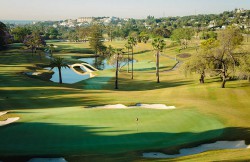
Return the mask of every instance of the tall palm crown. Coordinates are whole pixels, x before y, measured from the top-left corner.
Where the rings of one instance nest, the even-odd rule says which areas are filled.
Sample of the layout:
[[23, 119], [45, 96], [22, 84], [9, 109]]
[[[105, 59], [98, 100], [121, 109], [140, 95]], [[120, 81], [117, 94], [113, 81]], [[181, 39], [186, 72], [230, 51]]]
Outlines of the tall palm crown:
[[56, 66], [58, 68], [59, 72], [59, 83], [62, 84], [62, 81], [61, 68], [65, 67], [63, 68], [70, 68], [64, 61], [64, 59], [60, 57], [55, 57], [57, 58], [52, 59], [50, 65], [51, 69], [55, 68]]
[[152, 43], [152, 45], [154, 49], [155, 50], [160, 52], [164, 51], [163, 50], [166, 46], [166, 44], [164, 40], [160, 38], [155, 38]]
[[134, 69], [133, 71], [133, 48], [137, 43], [137, 41], [135, 37], [129, 37], [128, 39], [128, 43], [131, 47], [132, 59], [132, 74], [131, 78], [132, 80], [134, 75], [133, 74]]
[[132, 44], [126, 43], [124, 46], [125, 48], [129, 50], [130, 49], [132, 48], [131, 45]]
[[157, 56], [156, 65], [156, 69], [157, 83], [160, 83], [159, 74], [159, 56], [161, 51], [163, 51], [163, 49], [164, 49], [166, 45], [164, 40], [160, 38], [155, 38], [152, 43], [152, 45], [154, 49], [155, 50], [157, 51], [156, 58]]
[[137, 43], [137, 41], [135, 37], [129, 37], [128, 40], [128, 45], [129, 43], [132, 47], [136, 45]]
[[127, 49], [127, 72], [129, 72], [129, 63], [130, 59], [129, 55], [129, 51], [132, 47], [131, 44], [127, 43], [123, 46]]

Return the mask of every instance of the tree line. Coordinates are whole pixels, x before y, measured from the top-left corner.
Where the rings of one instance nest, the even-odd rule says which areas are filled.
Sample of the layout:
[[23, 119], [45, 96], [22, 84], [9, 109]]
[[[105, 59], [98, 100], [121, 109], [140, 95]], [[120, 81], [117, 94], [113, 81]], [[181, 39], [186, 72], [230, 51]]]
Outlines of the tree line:
[[[250, 78], [249, 69], [249, 55], [248, 51], [244, 52], [240, 51], [239, 48], [243, 40], [242, 32], [239, 28], [230, 27], [225, 30], [220, 31], [219, 34], [215, 33], [209, 32], [206, 41], [202, 42], [199, 48], [196, 49], [196, 54], [188, 61], [184, 65], [185, 72], [196, 72], [200, 74], [200, 83], [204, 83], [204, 80], [207, 75], [214, 76], [220, 76], [222, 83], [221, 87], [224, 88], [227, 80], [235, 78]], [[116, 51], [116, 56], [113, 58], [117, 58], [116, 65], [119, 65], [117, 62], [119, 57], [120, 59], [122, 54], [117, 55], [122, 51], [121, 49], [115, 49], [111, 46], [107, 47], [104, 44], [105, 39], [104, 38], [105, 31], [109, 30], [110, 40], [108, 41], [112, 41], [113, 33], [112, 29], [107, 29], [100, 25], [94, 25], [90, 27], [80, 27], [75, 30], [76, 36], [84, 42], [88, 40], [91, 48], [93, 49], [96, 56], [104, 56], [110, 58], [114, 55], [114, 51]], [[46, 43], [42, 33], [36, 30], [30, 31], [29, 29], [18, 27], [19, 32], [14, 32], [16, 39], [23, 42], [26, 47], [31, 50], [32, 54], [36, 52], [37, 49], [42, 49], [46, 47]], [[138, 43], [142, 42], [147, 43], [150, 37], [150, 33], [142, 32], [139, 35], [132, 31], [126, 38], [128, 42], [123, 46], [127, 51], [128, 73], [130, 70], [129, 64], [132, 59], [131, 66], [131, 79], [134, 79], [133, 59], [134, 55], [134, 46]], [[182, 49], [187, 48], [189, 39], [190, 41], [197, 32], [191, 28], [180, 28], [173, 31], [170, 38], [180, 44]], [[157, 81], [159, 84], [159, 54], [166, 46], [163, 36], [153, 37], [152, 45], [156, 51], [156, 71]], [[1, 30], [4, 35], [5, 45], [6, 46], [6, 41], [9, 34], [7, 27], [2, 22]], [[51, 54], [54, 48], [52, 43], [47, 47]], [[117, 71], [120, 67], [116, 66]], [[236, 52], [237, 50], [241, 52]]]

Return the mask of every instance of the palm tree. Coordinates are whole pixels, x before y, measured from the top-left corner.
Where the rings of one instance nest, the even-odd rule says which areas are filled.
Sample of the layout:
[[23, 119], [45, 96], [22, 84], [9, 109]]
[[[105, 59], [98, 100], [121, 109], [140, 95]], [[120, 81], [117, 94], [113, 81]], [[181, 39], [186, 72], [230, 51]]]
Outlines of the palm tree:
[[116, 74], [115, 85], [115, 89], [118, 89], [118, 74], [120, 65], [119, 64], [119, 60], [122, 59], [122, 55], [123, 53], [121, 49], [115, 49], [115, 53], [114, 57], [116, 61]]
[[131, 45], [127, 43], [124, 45], [127, 50], [128, 57], [127, 60], [127, 73], [129, 73], [129, 63], [130, 59], [129, 54], [129, 50], [131, 49]]
[[50, 65], [51, 69], [55, 68], [56, 66], [58, 68], [59, 74], [59, 83], [62, 84], [62, 81], [61, 68], [65, 67], [63, 68], [70, 68], [64, 61], [64, 59], [60, 57], [55, 57], [57, 58], [53, 58], [51, 61]]
[[133, 48], [137, 43], [137, 41], [135, 37], [129, 37], [128, 39], [128, 43], [131, 47], [132, 61], [132, 75], [131, 79], [133, 79]]
[[121, 66], [120, 60], [121, 62], [123, 58], [122, 54], [123, 56], [123, 52], [122, 49], [113, 49], [112, 52], [112, 54], [109, 59], [109, 64], [115, 67], [116, 71], [115, 69], [115, 89], [118, 89], [118, 78], [119, 70]]
[[165, 41], [163, 39], [159, 38], [155, 38], [152, 43], [152, 45], [154, 49], [157, 53], [156, 54], [157, 59], [156, 64], [156, 69], [157, 83], [160, 83], [159, 74], [159, 58], [160, 52], [162, 52], [166, 45]]

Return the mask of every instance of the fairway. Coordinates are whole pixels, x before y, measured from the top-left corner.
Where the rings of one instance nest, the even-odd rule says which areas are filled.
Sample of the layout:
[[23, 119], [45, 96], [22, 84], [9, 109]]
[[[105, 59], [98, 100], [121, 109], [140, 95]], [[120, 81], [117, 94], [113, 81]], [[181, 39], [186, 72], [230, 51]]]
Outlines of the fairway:
[[[49, 60], [38, 55], [31, 56], [29, 52], [22, 50], [20, 44], [12, 44], [9, 50], [2, 51], [0, 57], [0, 76], [1, 82], [0, 111], [9, 110], [8, 114], [1, 116], [0, 121], [10, 117], [21, 117], [18, 121], [9, 125], [0, 127], [0, 158], [17, 157], [39, 156], [64, 157], [69, 161], [88, 161], [97, 158], [96, 162], [104, 159], [118, 161], [143, 161], [142, 153], [146, 151], [178, 152], [179, 148], [186, 148], [220, 140], [245, 140], [248, 145], [250, 141], [249, 129], [250, 117], [249, 119], [250, 91], [249, 82], [240, 80], [228, 82], [225, 89], [219, 88], [221, 82], [217, 77], [206, 78], [206, 84], [199, 84], [197, 75], [185, 77], [182, 73], [177, 70], [169, 71], [177, 62], [165, 56], [160, 57], [160, 77], [161, 83], [156, 83], [155, 70], [155, 58], [150, 43], [138, 45], [135, 49], [135, 65], [134, 80], [131, 80], [131, 73], [127, 73], [126, 66], [119, 74], [119, 90], [114, 90], [114, 70], [112, 69], [96, 72], [96, 77], [78, 82], [74, 84], [60, 84], [51, 82], [43, 78], [29, 77], [23, 73], [28, 71], [49, 72], [40, 66], [48, 64]], [[89, 48], [86, 44], [64, 42], [56, 43], [60, 50], [53, 55], [63, 57], [72, 64], [78, 61], [74, 56], [80, 57], [85, 56], [84, 50]], [[130, 109], [92, 109], [87, 107], [100, 106], [111, 104], [123, 104], [127, 106], [135, 105], [136, 103], [149, 104], [160, 104], [173, 105], [177, 109], [169, 110], [147, 109], [140, 108]], [[174, 48], [167, 48], [164, 52], [166, 56], [174, 57], [176, 53]], [[121, 46], [125, 41], [112, 42], [117, 47]], [[72, 54], [69, 50], [80, 48], [79, 53]], [[192, 54], [195, 50], [190, 47], [184, 51]], [[240, 153], [236, 151], [230, 157], [238, 157]], [[246, 155], [250, 150], [242, 151], [242, 155]], [[199, 155], [192, 155], [193, 159], [199, 158]], [[66, 44], [68, 48], [62, 51]], [[178, 159], [185, 161], [184, 157]]]
[[[180, 110], [168, 110], [138, 109], [111, 110], [99, 109], [86, 109], [79, 107], [67, 107], [69, 108], [51, 109], [25, 110], [20, 110], [16, 113], [20, 114], [21, 120], [17, 123], [4, 128], [0, 130], [0, 145], [5, 147], [0, 148], [1, 155], [53, 155], [57, 154], [62, 155], [83, 154], [87, 155], [98, 154], [110, 154], [121, 153], [133, 151], [159, 149], [163, 149], [167, 147], [172, 147], [189, 143], [201, 142], [219, 137], [223, 131], [223, 123], [210, 116], [206, 116], [192, 109]], [[135, 121], [137, 117], [140, 121]]]

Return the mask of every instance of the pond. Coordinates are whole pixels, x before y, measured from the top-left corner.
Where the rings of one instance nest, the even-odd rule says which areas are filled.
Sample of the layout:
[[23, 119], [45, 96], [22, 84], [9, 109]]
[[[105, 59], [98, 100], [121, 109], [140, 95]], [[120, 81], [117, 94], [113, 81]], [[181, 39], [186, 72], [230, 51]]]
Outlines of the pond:
[[[71, 69], [69, 68], [63, 68], [61, 69], [62, 77], [62, 82], [64, 83], [71, 84], [90, 78], [90, 74], [88, 74], [82, 75], [78, 74]], [[51, 81], [59, 83], [59, 75], [58, 68], [55, 68], [51, 70], [55, 73], [52, 76]], [[46, 68], [44, 69], [50, 70], [50, 68]]]
[[[71, 84], [76, 83], [83, 80], [89, 79], [91, 74], [81, 74], [77, 73], [71, 69], [69, 68], [62, 68], [61, 71], [62, 75], [62, 79], [63, 83]], [[81, 58], [77, 60], [84, 62], [85, 62], [100, 70], [112, 69], [114, 66], [108, 64], [108, 60], [106, 58], [98, 57], [90, 58]], [[59, 83], [59, 75], [58, 68], [55, 68], [51, 70], [55, 73], [52, 76], [51, 81]], [[127, 63], [127, 61], [123, 61], [122, 63], [121, 61], [121, 66], [125, 66]], [[80, 71], [84, 72], [85, 70], [80, 67], [79, 68], [75, 70]], [[46, 68], [44, 69], [50, 70], [50, 68]], [[130, 63], [132, 62], [131, 60]]]

